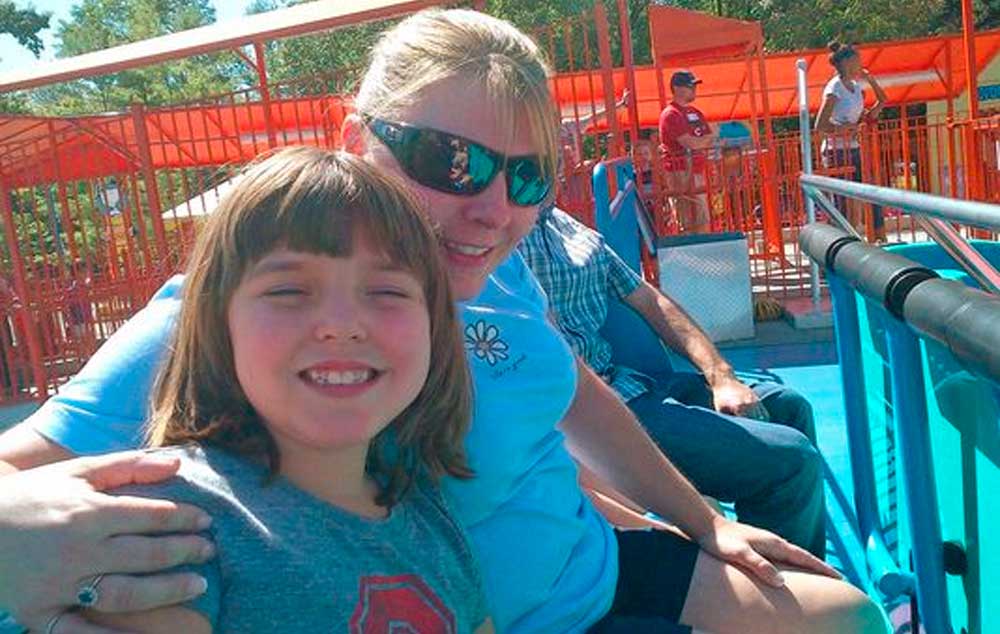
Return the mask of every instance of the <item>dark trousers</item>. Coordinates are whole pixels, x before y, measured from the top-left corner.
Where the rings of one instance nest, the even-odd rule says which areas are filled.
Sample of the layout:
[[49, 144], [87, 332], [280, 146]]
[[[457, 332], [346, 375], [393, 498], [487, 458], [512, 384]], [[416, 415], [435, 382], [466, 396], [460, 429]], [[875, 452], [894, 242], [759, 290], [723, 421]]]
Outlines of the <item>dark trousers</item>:
[[791, 389], [772, 383], [762, 383], [752, 386], [769, 412], [771, 423], [718, 413], [712, 409], [711, 392], [702, 375], [688, 372], [676, 372], [657, 383], [651, 391], [629, 401], [628, 405], [660, 448], [700, 492], [724, 502], [734, 503], [739, 521], [769, 530], [823, 558], [825, 554], [825, 511], [822, 460], [815, 446], [815, 426], [811, 407], [806, 399]]

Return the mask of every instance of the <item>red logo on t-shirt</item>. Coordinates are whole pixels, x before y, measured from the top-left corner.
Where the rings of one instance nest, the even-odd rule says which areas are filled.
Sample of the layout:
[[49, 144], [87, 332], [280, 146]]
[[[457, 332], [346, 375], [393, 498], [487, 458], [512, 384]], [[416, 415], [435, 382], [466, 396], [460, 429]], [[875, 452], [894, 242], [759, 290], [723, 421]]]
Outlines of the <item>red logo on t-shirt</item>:
[[359, 590], [359, 600], [350, 622], [350, 634], [456, 634], [455, 616], [428, 586], [417, 575], [399, 575], [395, 576], [369, 576], [361, 578]]

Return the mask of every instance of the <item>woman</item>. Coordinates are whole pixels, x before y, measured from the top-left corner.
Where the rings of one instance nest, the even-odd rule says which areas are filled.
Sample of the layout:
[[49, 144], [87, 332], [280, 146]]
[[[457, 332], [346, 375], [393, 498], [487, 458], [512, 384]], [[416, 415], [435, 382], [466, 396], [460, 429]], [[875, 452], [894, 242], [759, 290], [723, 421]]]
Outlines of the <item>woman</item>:
[[[823, 92], [823, 100], [816, 120], [815, 129], [823, 138], [821, 150], [823, 168], [848, 168], [847, 173], [852, 180], [859, 182], [863, 179], [860, 144], [858, 138], [858, 126], [861, 121], [870, 122], [876, 121], [887, 99], [883, 89], [862, 65], [857, 51], [851, 46], [835, 41], [830, 44], [829, 62], [838, 73], [829, 80]], [[882, 208], [874, 205], [872, 211], [875, 239], [880, 242], [885, 242], [886, 238]], [[866, 111], [863, 82], [867, 83], [875, 93], [876, 103]], [[853, 207], [850, 211], [852, 223], [857, 224], [860, 220], [860, 211]]]
[[[436, 223], [452, 289], [461, 304], [475, 396], [473, 419], [465, 447], [476, 479], [443, 481], [443, 490], [470, 536], [497, 629], [504, 632], [600, 632], [620, 618], [647, 618], [651, 629], [679, 621], [711, 632], [883, 632], [880, 613], [862, 594], [845, 583], [813, 573], [777, 570], [774, 564], [829, 572], [823, 564], [772, 534], [729, 521], [713, 513], [656, 448], [604, 382], [576, 360], [546, 318], [546, 301], [522, 259], [511, 251], [533, 225], [555, 174], [558, 136], [545, 65], [535, 44], [507, 23], [472, 11], [425, 11], [396, 25], [378, 44], [356, 100], [358, 114], [344, 121], [344, 148], [403, 178]], [[117, 422], [140, 422], [144, 414], [129, 403], [148, 385], [140, 375], [144, 364], [154, 366], [176, 307], [172, 289], [138, 316], [111, 347], [105, 345], [76, 380], [0, 448], [0, 457], [24, 467], [69, 456], [93, 445], [94, 436], [114, 437], [100, 449], [127, 447], [129, 437], [107, 424], [109, 408]], [[614, 489], [673, 522], [694, 541], [663, 531], [616, 532], [598, 515], [579, 488], [574, 458]], [[76, 561], [51, 595], [71, 598], [75, 587], [91, 588], [93, 575], [123, 572], [96, 555]], [[119, 530], [93, 520], [86, 535], [70, 535], [75, 553]], [[20, 596], [18, 616], [51, 614], [67, 605]], [[120, 593], [142, 582], [117, 573], [100, 578]], [[0, 546], [28, 548], [35, 542], [14, 542], [0, 523]], [[75, 416], [97, 402], [103, 412]], [[144, 354], [140, 364], [126, 357], [133, 349]], [[12, 565], [10, 574], [32, 574]], [[122, 609], [114, 601], [104, 609]]]

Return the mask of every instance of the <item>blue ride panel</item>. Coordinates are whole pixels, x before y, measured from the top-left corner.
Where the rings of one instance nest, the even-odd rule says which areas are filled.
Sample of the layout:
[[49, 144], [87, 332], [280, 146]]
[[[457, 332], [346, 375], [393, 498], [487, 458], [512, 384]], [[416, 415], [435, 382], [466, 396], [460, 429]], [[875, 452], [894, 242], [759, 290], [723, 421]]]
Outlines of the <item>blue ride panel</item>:
[[[595, 204], [595, 220], [596, 228], [622, 260], [642, 276], [641, 255], [642, 242], [638, 216], [638, 199], [633, 166], [630, 161], [601, 162], [594, 168], [592, 181]], [[661, 377], [673, 371], [668, 353], [652, 328], [630, 307], [613, 299], [609, 304], [608, 315], [600, 333], [612, 346], [614, 363], [630, 367], [653, 377]]]
[[[1000, 632], [1000, 613], [987, 607], [1000, 605], [1000, 578], [995, 573], [1000, 567], [1000, 533], [993, 524], [1000, 511], [1000, 417], [1000, 389], [964, 369], [944, 346], [928, 338], [918, 337], [924, 391], [922, 398], [926, 409], [941, 535], [942, 540], [960, 545], [966, 552], [967, 569], [964, 574], [950, 574], [945, 577], [951, 631], [978, 634]], [[891, 372], [886, 327], [894, 320], [881, 305], [858, 296], [858, 315], [866, 401], [877, 492], [879, 519], [889, 547], [902, 569], [909, 569], [914, 541], [905, 518], [907, 514], [902, 474], [898, 472], [898, 431], [893, 420], [894, 405], [890, 387]], [[887, 250], [934, 269], [945, 279], [953, 279], [976, 288], [975, 282], [936, 243], [892, 246]], [[972, 243], [993, 265], [1000, 265], [1000, 243], [976, 241]]]

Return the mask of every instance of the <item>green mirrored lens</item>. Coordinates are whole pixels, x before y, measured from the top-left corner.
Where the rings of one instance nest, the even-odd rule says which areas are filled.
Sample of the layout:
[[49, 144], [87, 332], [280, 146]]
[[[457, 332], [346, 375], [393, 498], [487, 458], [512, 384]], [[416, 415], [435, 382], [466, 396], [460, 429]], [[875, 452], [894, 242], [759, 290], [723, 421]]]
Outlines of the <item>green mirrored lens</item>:
[[468, 174], [470, 178], [473, 191], [478, 192], [483, 190], [488, 186], [499, 170], [499, 158], [485, 147], [470, 143], [466, 145], [468, 154]]
[[509, 160], [506, 168], [508, 195], [511, 201], [518, 205], [525, 206], [537, 204], [543, 200], [548, 193], [551, 184], [544, 176], [537, 158], [531, 157], [517, 157]]

